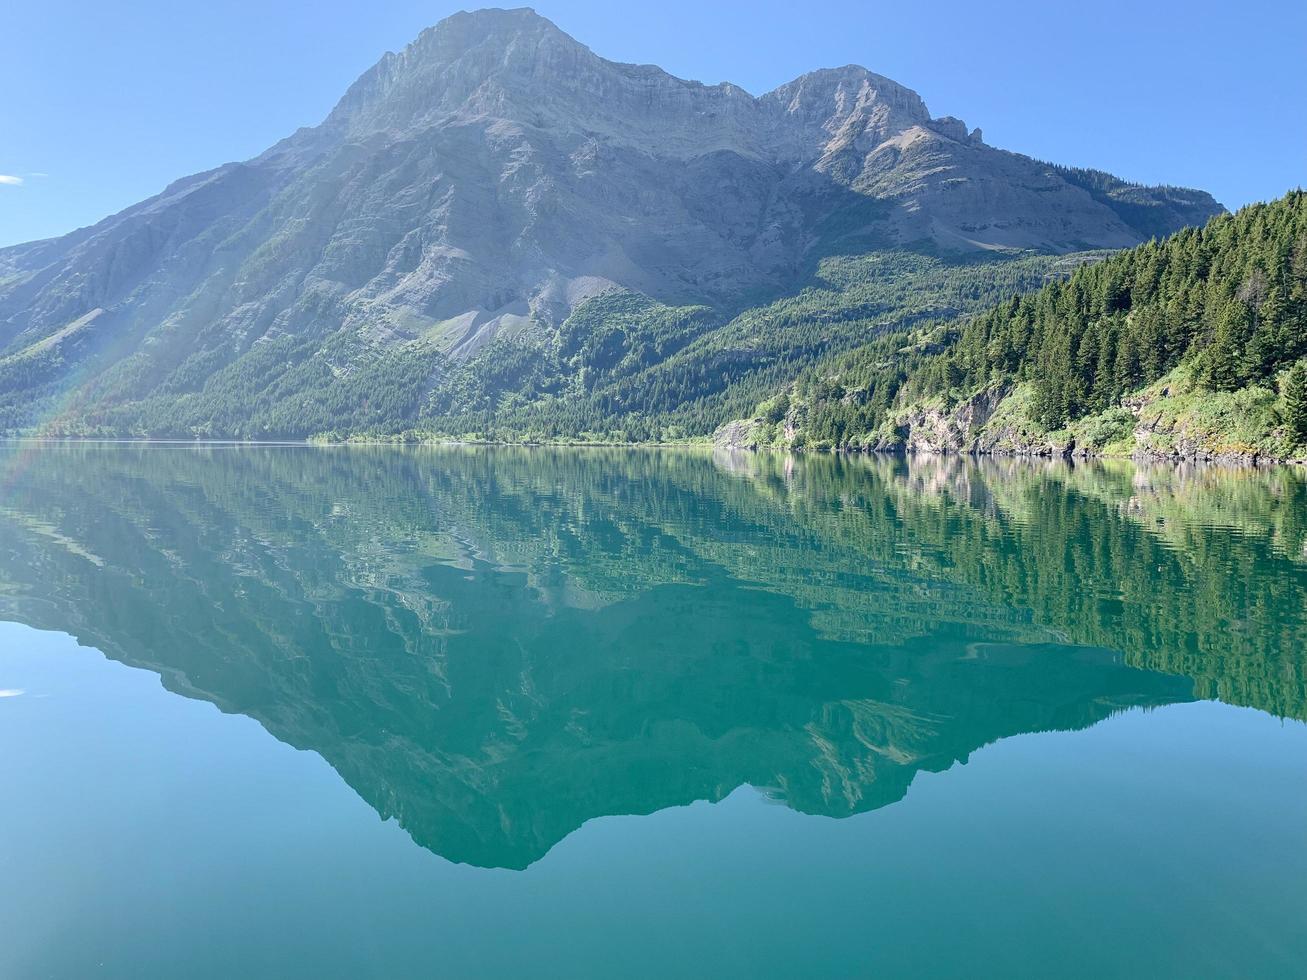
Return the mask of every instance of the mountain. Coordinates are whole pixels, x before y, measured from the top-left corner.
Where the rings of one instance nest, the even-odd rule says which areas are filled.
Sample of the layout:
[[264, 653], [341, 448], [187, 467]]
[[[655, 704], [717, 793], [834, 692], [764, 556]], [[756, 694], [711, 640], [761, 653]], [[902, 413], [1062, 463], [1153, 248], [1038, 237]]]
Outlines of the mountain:
[[[981, 283], [1017, 251], [1047, 255], [1124, 247], [1205, 219], [1222, 209], [1204, 192], [1130, 186], [1106, 174], [1060, 168], [991, 147], [957, 118], [933, 118], [916, 92], [857, 66], [815, 71], [758, 98], [728, 83], [711, 86], [676, 78], [656, 68], [607, 62], [530, 10], [485, 10], [451, 16], [363, 74], [321, 125], [299, 131], [256, 158], [180, 180], [149, 201], [61, 238], [0, 250], [0, 426], [61, 432], [304, 436], [327, 429], [390, 431], [426, 426], [474, 408], [490, 421], [516, 401], [591, 402], [571, 428], [629, 415], [636, 409], [599, 391], [682, 355], [688, 372], [717, 378], [741, 347], [728, 333], [743, 311], [829, 282], [821, 263], [840, 258], [910, 254], [914, 273], [935, 289], [961, 266]], [[849, 347], [906, 311], [878, 294], [874, 318], [863, 299], [834, 303], [835, 318], [857, 324], [824, 346]], [[673, 408], [730, 386], [691, 381], [663, 386]], [[701, 429], [725, 418], [723, 401], [684, 422]], [[779, 367], [776, 357], [743, 364], [733, 378]], [[1019, 273], [1023, 284], [1038, 282], [1047, 265]]]
[[1011, 299], [967, 320], [932, 323], [823, 360], [762, 406], [754, 418], [724, 426], [718, 437], [728, 444], [1031, 454], [1117, 454], [1166, 458], [1307, 459], [1307, 193], [1300, 190], [1268, 204], [1256, 205], [1078, 269], [1069, 279]]

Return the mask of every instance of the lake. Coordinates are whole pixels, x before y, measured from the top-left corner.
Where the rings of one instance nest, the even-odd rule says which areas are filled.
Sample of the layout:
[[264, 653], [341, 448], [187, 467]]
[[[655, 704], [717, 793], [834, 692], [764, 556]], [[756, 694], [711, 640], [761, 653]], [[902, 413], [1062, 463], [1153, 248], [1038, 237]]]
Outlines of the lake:
[[0, 455], [0, 977], [802, 976], [1305, 976], [1307, 950], [1307, 474], [1289, 469], [1152, 468], [1131, 464], [712, 454], [706, 451], [447, 447], [418, 449], [11, 443]]

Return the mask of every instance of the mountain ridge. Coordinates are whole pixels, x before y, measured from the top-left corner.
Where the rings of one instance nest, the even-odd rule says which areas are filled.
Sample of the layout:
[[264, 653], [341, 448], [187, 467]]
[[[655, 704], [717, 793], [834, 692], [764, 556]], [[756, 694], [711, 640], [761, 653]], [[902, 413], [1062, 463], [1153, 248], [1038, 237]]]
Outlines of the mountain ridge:
[[[242, 398], [339, 401], [343, 423], [417, 421], [435, 399], [442, 378], [482, 349], [526, 337], [540, 346], [585, 302], [614, 291], [630, 291], [672, 307], [703, 305], [724, 315], [806, 287], [821, 256], [909, 248], [955, 255], [1122, 247], [1221, 210], [1209, 195], [1070, 181], [1046, 164], [993, 148], [954, 117], [933, 118], [915, 91], [858, 66], [816, 70], [756, 98], [738, 86], [684, 81], [656, 67], [608, 62], [528, 8], [455, 14], [364, 72], [320, 125], [299, 130], [258, 156], [176, 181], [153, 198], [64, 237], [0, 250], [0, 426], [68, 432], [155, 433], [157, 415], [188, 418], [186, 432], [249, 435], [264, 423], [233, 423], [210, 387], [226, 370], [249, 381]], [[349, 380], [380, 361], [398, 361], [410, 383], [382, 420]], [[277, 435], [310, 435], [315, 429], [291, 425]]]

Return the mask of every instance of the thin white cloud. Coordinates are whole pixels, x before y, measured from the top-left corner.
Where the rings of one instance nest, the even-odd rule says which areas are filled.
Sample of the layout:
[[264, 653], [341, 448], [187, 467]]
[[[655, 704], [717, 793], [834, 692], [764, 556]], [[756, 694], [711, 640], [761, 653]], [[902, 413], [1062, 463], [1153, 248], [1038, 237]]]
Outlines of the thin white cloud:
[[0, 689], [0, 698], [8, 698], [20, 696], [27, 692], [22, 689]]
[[25, 175], [26, 177], [35, 178], [48, 178], [50, 174], [43, 172], [31, 172]]
[[12, 185], [14, 186], [23, 184], [24, 181], [22, 177], [10, 175], [0, 174], [0, 185]]

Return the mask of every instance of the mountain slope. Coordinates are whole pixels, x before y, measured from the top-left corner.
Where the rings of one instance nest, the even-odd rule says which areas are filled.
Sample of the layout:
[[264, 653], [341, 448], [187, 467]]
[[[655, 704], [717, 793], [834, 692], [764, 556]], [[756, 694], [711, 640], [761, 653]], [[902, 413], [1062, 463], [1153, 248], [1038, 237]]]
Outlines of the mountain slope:
[[[0, 424], [12, 429], [43, 423], [48, 431], [307, 436], [331, 420], [348, 429], [398, 430], [433, 417], [450, 397], [443, 380], [493, 345], [523, 350], [526, 361], [556, 342], [558, 329], [585, 301], [622, 289], [669, 308], [702, 307], [695, 334], [711, 332], [747, 306], [804, 288], [823, 257], [902, 249], [948, 256], [1008, 249], [1054, 254], [1091, 248], [1118, 248], [1211, 216], [1220, 207], [1203, 192], [1139, 188], [991, 148], [955, 118], [933, 119], [916, 93], [858, 66], [814, 72], [758, 98], [731, 84], [708, 86], [675, 78], [657, 68], [607, 62], [529, 10], [489, 10], [450, 17], [361, 76], [321, 125], [299, 131], [255, 159], [178, 181], [155, 198], [63, 238], [0, 250]], [[576, 378], [564, 372], [551, 394], [576, 394]]]
[[1307, 450], [1307, 192], [1297, 191], [1271, 204], [1257, 205], [1081, 268], [1067, 280], [1009, 300], [967, 320], [927, 324], [909, 335], [886, 338], [818, 364], [777, 397], [766, 401], [753, 421], [726, 426], [720, 438], [738, 444], [1058, 454], [1104, 452], [1172, 457], [1294, 458]]

